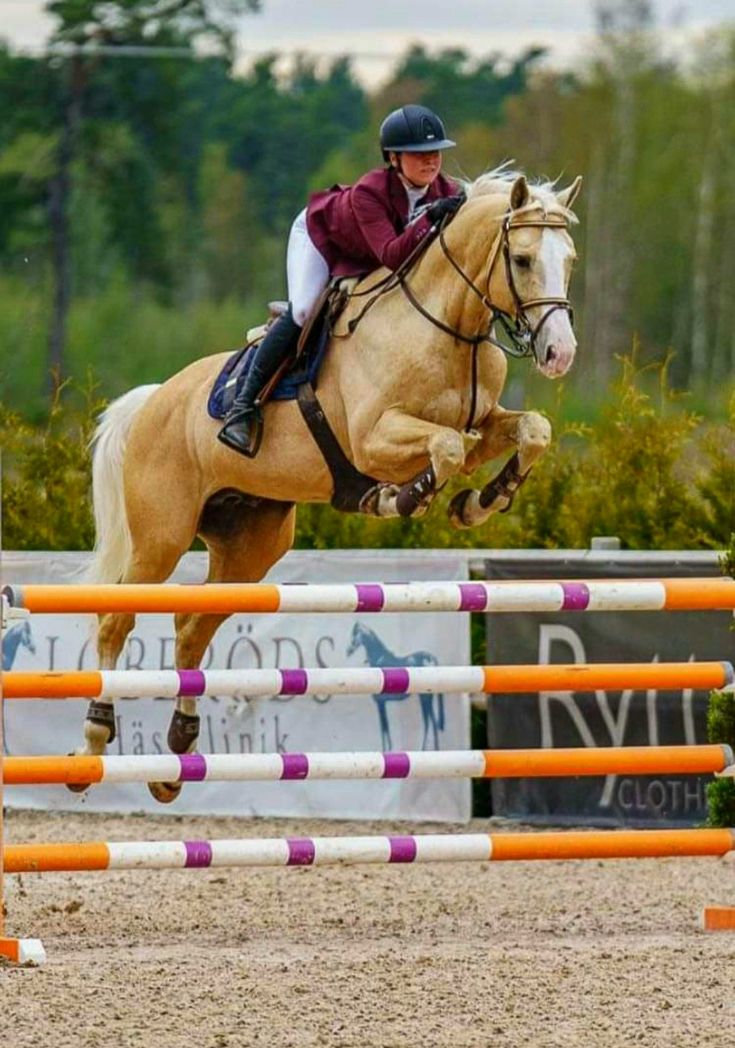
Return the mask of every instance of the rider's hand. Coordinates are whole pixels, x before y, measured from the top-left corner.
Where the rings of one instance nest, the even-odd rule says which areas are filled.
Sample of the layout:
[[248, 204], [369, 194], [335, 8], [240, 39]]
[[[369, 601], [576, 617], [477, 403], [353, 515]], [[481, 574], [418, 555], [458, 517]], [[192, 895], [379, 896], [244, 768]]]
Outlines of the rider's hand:
[[438, 224], [444, 217], [453, 215], [465, 201], [466, 197], [464, 193], [442, 198], [435, 201], [426, 209], [426, 213], [433, 224]]

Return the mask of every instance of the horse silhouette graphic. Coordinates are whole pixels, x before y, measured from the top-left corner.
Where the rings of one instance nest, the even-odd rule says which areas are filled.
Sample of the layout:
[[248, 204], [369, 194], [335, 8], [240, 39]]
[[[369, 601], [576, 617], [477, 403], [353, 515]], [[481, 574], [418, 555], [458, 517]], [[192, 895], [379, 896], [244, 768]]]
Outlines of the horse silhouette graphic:
[[[432, 653], [425, 651], [417, 651], [405, 656], [399, 656], [390, 651], [374, 631], [358, 622], [354, 625], [347, 651], [348, 657], [355, 653], [359, 647], [363, 648], [369, 665], [376, 667], [404, 667], [438, 665], [438, 660]], [[445, 731], [444, 702], [444, 694], [422, 693], [419, 696], [423, 726], [422, 750], [427, 750], [430, 736], [435, 750], [440, 750], [439, 733]], [[381, 746], [384, 752], [393, 749], [387, 711], [388, 702], [403, 701], [411, 697], [408, 693], [392, 693], [390, 694], [373, 694], [372, 698], [377, 705], [381, 732]]]
[[36, 648], [32, 636], [29, 622], [24, 621], [7, 630], [3, 638], [2, 647], [2, 670], [10, 670], [15, 660], [19, 647], [25, 647], [32, 654], [36, 654]]

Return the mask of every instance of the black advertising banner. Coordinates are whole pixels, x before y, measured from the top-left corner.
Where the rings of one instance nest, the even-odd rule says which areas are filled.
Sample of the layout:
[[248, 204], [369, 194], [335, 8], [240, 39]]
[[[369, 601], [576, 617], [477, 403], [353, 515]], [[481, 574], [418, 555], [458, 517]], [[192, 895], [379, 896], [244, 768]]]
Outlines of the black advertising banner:
[[[487, 615], [487, 663], [519, 664], [733, 660], [732, 615], [728, 612], [567, 612]], [[488, 747], [509, 748], [690, 744], [706, 742], [707, 692], [679, 691], [553, 692], [488, 696]], [[538, 824], [661, 827], [700, 824], [706, 817], [705, 776], [611, 776], [596, 778], [492, 780], [492, 814]], [[640, 556], [610, 554], [603, 558], [570, 552], [569, 559], [532, 558], [486, 561], [487, 580], [697, 577], [720, 574], [710, 566], [704, 570], [700, 559], [673, 554], [670, 564]]]

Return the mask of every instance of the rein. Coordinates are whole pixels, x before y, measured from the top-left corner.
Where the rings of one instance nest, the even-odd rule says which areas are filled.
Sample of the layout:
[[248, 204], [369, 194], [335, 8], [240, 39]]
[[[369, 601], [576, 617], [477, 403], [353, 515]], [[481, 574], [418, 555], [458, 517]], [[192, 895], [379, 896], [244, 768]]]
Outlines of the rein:
[[[495, 307], [489, 302], [489, 284], [491, 271], [488, 272], [488, 303], [493, 312], [493, 321], [499, 320], [517, 351], [509, 355], [522, 357], [532, 355], [539, 364], [536, 342], [537, 336], [548, 319], [557, 309], [568, 312], [572, 325], [574, 317], [573, 308], [568, 298], [540, 297], [523, 301], [520, 297], [513, 276], [510, 251], [509, 230], [516, 228], [568, 228], [568, 223], [563, 217], [512, 221], [512, 212], [505, 217], [502, 228], [502, 248], [507, 282], [517, 310], [514, 317]], [[549, 305], [535, 326], [530, 323], [525, 311], [532, 307]], [[495, 345], [500, 345], [508, 353], [507, 347], [493, 340]]]
[[365, 304], [359, 314], [350, 320], [347, 325], [348, 331], [347, 335], [339, 335], [333, 331], [333, 338], [349, 338], [368, 311], [380, 298], [400, 285], [402, 286], [405, 275], [415, 264], [420, 256], [425, 252], [431, 242], [429, 237], [426, 237], [416, 245], [412, 251], [396, 270], [388, 273], [380, 280], [363, 291], [354, 290], [350, 294], [348, 299], [365, 297], [376, 292]]
[[[399, 267], [366, 290], [352, 293], [351, 298], [372, 295], [357, 315], [348, 322], [346, 335], [332, 335], [337, 338], [349, 338], [366, 314], [382, 296], [399, 286], [413, 308], [438, 329], [471, 347], [471, 389], [470, 408], [464, 430], [468, 433], [472, 428], [478, 399], [478, 349], [481, 344], [487, 342], [502, 350], [506, 355], [517, 358], [532, 357], [538, 365], [537, 338], [544, 324], [556, 310], [565, 310], [573, 323], [573, 309], [568, 298], [544, 297], [522, 300], [513, 277], [510, 243], [510, 231], [519, 228], [569, 228], [565, 217], [522, 218], [524, 212], [538, 209], [537, 203], [506, 213], [492, 246], [485, 278], [485, 293], [473, 282], [450, 252], [445, 237], [445, 228], [451, 217], [447, 215], [437, 227], [440, 246], [444, 255], [457, 273], [489, 312], [488, 328], [475, 335], [467, 335], [433, 315], [417, 298], [406, 279], [410, 271], [431, 242], [429, 236], [421, 241]], [[514, 315], [506, 312], [493, 303], [490, 294], [490, 283], [500, 254], [504, 260], [505, 276], [515, 307]], [[549, 306], [534, 326], [528, 317], [526, 310], [540, 306]], [[507, 345], [492, 334], [495, 323], [500, 323], [511, 344]]]
[[[484, 342], [490, 342], [508, 355], [519, 358], [531, 356], [539, 363], [536, 341], [540, 331], [553, 312], [563, 308], [573, 320], [573, 309], [568, 298], [542, 297], [522, 301], [513, 277], [510, 248], [510, 231], [517, 228], [569, 228], [565, 218], [519, 219], [525, 209], [507, 212], [490, 252], [484, 293], [463, 270], [448, 248], [444, 233], [449, 218], [445, 217], [438, 227], [439, 241], [443, 253], [452, 266], [490, 313], [488, 328], [478, 334], [470, 336], [447, 324], [428, 311], [415, 295], [407, 281], [408, 274], [430, 243], [429, 237], [420, 242], [399, 268], [365, 291], [356, 291], [349, 297], [361, 297], [372, 294], [358, 315], [348, 322], [348, 334], [340, 337], [349, 337], [372, 306], [384, 295], [400, 286], [412, 307], [437, 328], [457, 340], [474, 347]], [[499, 255], [503, 256], [506, 279], [515, 307], [515, 314], [510, 314], [496, 306], [490, 298], [490, 283]], [[552, 307], [545, 311], [536, 325], [532, 324], [525, 311], [530, 308], [545, 305]], [[513, 349], [494, 337], [491, 332], [496, 322], [500, 323], [511, 342]], [[538, 205], [533, 204], [529, 207], [535, 210]]]
[[[569, 228], [565, 218], [523, 219], [514, 218], [526, 209], [508, 212], [495, 239], [489, 258], [487, 273], [484, 281], [487, 292], [482, 291], [463, 270], [451, 253], [446, 243], [443, 224], [439, 231], [439, 240], [443, 253], [452, 266], [489, 312], [490, 318], [487, 330], [479, 335], [469, 337], [445, 324], [422, 307], [403, 280], [402, 287], [412, 305], [437, 327], [461, 341], [474, 345], [486, 341], [501, 349], [505, 354], [518, 358], [530, 356], [539, 364], [536, 340], [543, 326], [554, 311], [564, 309], [573, 319], [573, 309], [568, 298], [544, 297], [522, 300], [515, 283], [512, 269], [510, 247], [510, 231], [519, 228]], [[490, 297], [490, 283], [499, 255], [502, 251], [506, 279], [515, 307], [515, 314], [509, 314], [493, 303]], [[526, 314], [527, 309], [545, 305], [551, 306], [543, 314], [534, 327]], [[513, 345], [513, 349], [491, 335], [496, 322], [500, 322]]]

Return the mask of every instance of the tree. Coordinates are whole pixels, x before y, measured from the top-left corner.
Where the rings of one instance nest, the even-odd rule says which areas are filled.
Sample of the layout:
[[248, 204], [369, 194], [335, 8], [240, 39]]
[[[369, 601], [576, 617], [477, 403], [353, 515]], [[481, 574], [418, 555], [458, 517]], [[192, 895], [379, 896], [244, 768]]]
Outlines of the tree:
[[13, 246], [16, 241], [26, 259], [39, 246], [45, 246], [46, 226], [43, 213], [46, 188], [54, 168], [53, 156], [58, 145], [58, 136], [54, 118], [58, 79], [53, 69], [35, 59], [13, 55], [0, 43], [0, 248], [6, 268], [14, 268]]
[[253, 195], [252, 205], [262, 217], [267, 228], [281, 232], [286, 230], [297, 213], [305, 204], [311, 174], [331, 151], [340, 147], [365, 126], [368, 113], [366, 95], [353, 78], [347, 59], [335, 60], [322, 78], [317, 74], [313, 62], [301, 60], [287, 80], [280, 80], [275, 73], [275, 56], [269, 56], [256, 63], [249, 76], [237, 84], [235, 97], [229, 112], [229, 128], [222, 128], [222, 138], [230, 144], [232, 162], [248, 175]]
[[63, 376], [67, 317], [72, 293], [69, 206], [72, 193], [73, 170], [83, 118], [84, 107], [94, 73], [119, 47], [134, 45], [141, 48], [176, 47], [193, 57], [196, 44], [204, 40], [230, 63], [237, 17], [246, 12], [258, 9], [261, 0], [48, 0], [47, 10], [59, 21], [50, 43], [73, 47], [66, 60], [57, 114], [60, 126], [56, 171], [49, 183], [48, 208], [54, 278], [53, 309], [48, 348], [48, 365], [52, 383], [58, 383]]
[[391, 80], [376, 101], [386, 111], [408, 102], [424, 104], [438, 111], [450, 129], [477, 123], [497, 124], [501, 121], [505, 99], [525, 91], [530, 75], [545, 52], [543, 48], [530, 47], [511, 63], [498, 53], [479, 60], [471, 59], [467, 52], [457, 48], [444, 49], [436, 55], [429, 54], [422, 45], [415, 45], [408, 51]]
[[54, 34], [55, 41], [83, 47], [93, 43], [117, 46], [125, 44], [146, 44], [151, 46], [174, 41], [190, 47], [203, 39], [213, 43], [216, 49], [231, 56], [237, 20], [243, 13], [259, 10], [262, 0], [48, 0], [47, 9], [60, 23]]

